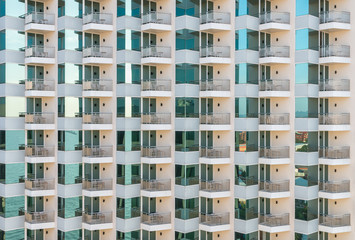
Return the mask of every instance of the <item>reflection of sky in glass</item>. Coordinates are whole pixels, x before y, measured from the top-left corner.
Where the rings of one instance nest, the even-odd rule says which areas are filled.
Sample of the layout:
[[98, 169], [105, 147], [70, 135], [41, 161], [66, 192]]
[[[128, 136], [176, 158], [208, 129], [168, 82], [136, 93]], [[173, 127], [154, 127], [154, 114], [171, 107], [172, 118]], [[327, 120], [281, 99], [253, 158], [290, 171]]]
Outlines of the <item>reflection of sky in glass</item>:
[[79, 2], [76, 0], [65, 0], [65, 15], [68, 16], [76, 17], [79, 16]]
[[64, 141], [65, 147], [65, 151], [74, 151], [77, 144], [78, 146], [79, 142], [79, 134], [81, 134], [81, 131], [66, 131], [64, 132], [65, 138], [65, 143]]
[[308, 49], [309, 35], [309, 29], [299, 29], [301, 30], [296, 30], [296, 50], [303, 50]]
[[306, 63], [302, 63], [300, 64], [296, 64], [295, 68], [296, 74], [296, 83], [299, 84], [304, 84], [308, 83], [308, 64]]
[[15, 50], [19, 51], [21, 48], [25, 47], [25, 34], [20, 32], [16, 30], [11, 30], [7, 29], [6, 32], [6, 49]]
[[79, 41], [79, 35], [77, 31], [71, 30], [66, 29], [65, 32], [65, 49], [68, 50], [77, 50], [81, 48]]
[[14, 164], [6, 164], [5, 166], [6, 178], [5, 180], [6, 184], [17, 183], [19, 182], [20, 177], [25, 175], [25, 164], [23, 163], [18, 163]]
[[305, 98], [296, 98], [295, 100], [295, 104], [296, 118], [304, 118], [308, 116], [308, 98], [304, 97]]
[[5, 150], [19, 150], [19, 145], [24, 144], [25, 144], [25, 131], [23, 130], [7, 130], [5, 134], [5, 141], [6, 147], [5, 145]]
[[238, 35], [238, 42], [237, 40], [238, 46], [236, 46], [236, 50], [240, 50], [247, 49], [247, 29], [241, 29], [237, 31]]
[[[9, 197], [5, 198], [5, 218], [19, 216], [19, 210], [25, 206], [25, 200], [24, 196], [17, 196], [15, 197]], [[8, 238], [11, 239], [20, 239], [18, 238]], [[6, 237], [8, 237], [7, 231], [6, 233]]]
[[74, 64], [65, 64], [65, 83], [70, 83], [74, 84], [76, 80], [82, 80], [80, 79], [79, 70], [79, 66]]
[[79, 111], [79, 98], [75, 97], [65, 97], [65, 117], [75, 117], [75, 113], [78, 113]]
[[6, 112], [6, 117], [19, 117], [19, 113], [21, 112], [25, 112], [26, 110], [25, 106], [26, 106], [24, 97], [6, 97], [5, 102], [6, 108], [5, 106]]
[[309, 0], [296, 0], [296, 16], [307, 15], [309, 12]]
[[6, 83], [11, 83], [18, 84], [20, 80], [24, 80], [26, 75], [25, 74], [25, 66], [23, 65], [10, 63], [6, 63], [5, 67], [6, 69]]
[[[24, 1], [16, 0], [2, 0], [1, 3], [0, 8], [1, 6], [1, 16], [4, 16], [3, 10], [7, 9], [6, 10], [6, 16], [9, 16], [18, 17], [24, 14], [25, 14], [25, 5]], [[3, 7], [2, 3], [5, 3], [5, 8]]]

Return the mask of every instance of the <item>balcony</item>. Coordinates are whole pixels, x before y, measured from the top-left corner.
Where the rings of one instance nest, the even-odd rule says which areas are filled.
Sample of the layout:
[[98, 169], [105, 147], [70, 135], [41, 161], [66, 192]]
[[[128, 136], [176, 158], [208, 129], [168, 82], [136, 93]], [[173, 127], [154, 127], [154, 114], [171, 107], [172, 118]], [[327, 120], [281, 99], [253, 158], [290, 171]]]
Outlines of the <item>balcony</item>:
[[40, 46], [27, 46], [25, 50], [25, 63], [28, 64], [40, 64], [44, 65], [49, 64], [55, 64], [55, 49], [54, 47]]
[[51, 228], [55, 228], [56, 224], [55, 223], [55, 211], [48, 211], [34, 212], [30, 212], [26, 211], [25, 214], [25, 227], [28, 229], [33, 230], [46, 229]]
[[286, 80], [278, 79], [267, 79], [265, 80], [261, 80], [259, 84], [259, 97], [267, 98], [272, 97], [290, 97], [290, 81], [285, 79]]
[[52, 112], [38, 112], [34, 113], [25, 113], [25, 129], [30, 130], [54, 130], [55, 128], [55, 114]]
[[267, 181], [260, 181], [259, 184], [259, 197], [270, 198], [270, 199], [283, 198], [290, 197], [290, 182], [289, 180], [285, 180], [273, 181], [265, 180]]
[[319, 131], [350, 131], [350, 113], [326, 113], [324, 114], [319, 114]]
[[87, 47], [83, 49], [83, 64], [112, 64], [113, 62], [113, 51], [112, 47], [108, 46], [90, 46], [92, 47]]
[[142, 130], [171, 130], [171, 113], [155, 113], [149, 112], [151, 113], [142, 113], [141, 120], [141, 126]]
[[230, 197], [231, 193], [230, 192], [230, 181], [229, 179], [221, 180], [202, 180], [201, 178], [200, 183], [200, 197], [213, 198], [217, 198]]
[[336, 97], [350, 97], [350, 80], [348, 79], [321, 79], [319, 83], [319, 97], [323, 98]]
[[230, 122], [230, 114], [228, 113], [202, 113], [204, 114], [200, 114], [200, 130], [203, 131], [227, 131], [231, 129]]
[[320, 231], [333, 234], [349, 232], [351, 231], [351, 221], [350, 214], [345, 214], [341, 215], [320, 215], [319, 218], [319, 231]]
[[83, 16], [83, 31], [87, 32], [96, 33], [100, 33], [109, 31], [113, 31], [113, 15], [109, 13], [103, 13], [93, 12], [95, 13], [90, 13]]
[[166, 197], [171, 196], [171, 179], [142, 179], [141, 195], [147, 197]]
[[112, 80], [108, 79], [85, 79], [83, 82], [83, 97], [112, 97], [113, 95], [113, 85]]
[[82, 181], [82, 185], [83, 195], [89, 197], [111, 196], [113, 195], [113, 183], [112, 179], [83, 179]]
[[34, 13], [29, 13], [25, 15], [25, 31], [31, 32], [38, 33], [54, 32], [55, 30], [55, 15], [41, 12], [32, 12]]
[[347, 64], [351, 62], [350, 55], [350, 46], [348, 45], [329, 45], [327, 46], [321, 46], [319, 50], [320, 56], [319, 60], [319, 64], [323, 64], [342, 63]]
[[264, 114], [260, 114], [259, 117], [259, 130], [262, 131], [289, 131], [290, 129], [290, 124], [289, 113], [266, 113]]
[[141, 161], [142, 163], [153, 164], [164, 164], [171, 163], [172, 159], [171, 158], [171, 147], [169, 146], [143, 146], [142, 148]]
[[230, 215], [229, 211], [224, 213], [214, 213], [210, 214], [204, 213], [200, 213], [200, 229], [207, 232], [214, 232], [225, 231], [230, 230], [231, 226], [230, 225]]
[[97, 163], [112, 163], [113, 159], [113, 146], [111, 145], [84, 145], [82, 151], [83, 162], [86, 163], [92, 164]]
[[144, 79], [142, 80], [141, 91], [141, 96], [144, 97], [171, 97], [171, 80], [157, 79]]
[[345, 165], [350, 164], [350, 147], [348, 146], [332, 146], [330, 147], [323, 147], [319, 148], [319, 164], [332, 165]]
[[170, 31], [172, 30], [171, 21], [171, 14], [169, 13], [157, 12], [153, 11], [146, 14], [142, 16], [142, 22], [141, 31], [144, 32], [155, 33], [159, 33], [163, 32]]
[[54, 81], [50, 80], [38, 79], [26, 79], [25, 82], [25, 96], [28, 97], [54, 97], [55, 95], [55, 86]]
[[83, 130], [111, 130], [112, 128], [112, 113], [102, 112], [93, 112], [91, 113], [84, 113], [82, 121], [83, 121]]
[[260, 14], [259, 21], [260, 21], [259, 30], [260, 31], [270, 33], [281, 31], [289, 30], [291, 29], [290, 22], [290, 13], [286, 12], [268, 12]]
[[25, 178], [25, 194], [29, 196], [33, 197], [42, 196], [40, 197], [47, 196], [51, 196], [55, 195], [55, 179], [42, 179], [38, 178], [38, 179], [27, 178], [26, 180]]
[[262, 64], [289, 64], [290, 62], [290, 51], [289, 46], [266, 46], [268, 47], [260, 48], [259, 53], [259, 63]]
[[351, 29], [350, 20], [350, 12], [342, 11], [329, 11], [325, 12], [321, 12], [319, 17], [320, 21], [319, 30], [321, 31], [328, 32], [332, 32], [342, 30], [349, 30]]
[[150, 46], [142, 49], [141, 56], [141, 64], [149, 64], [153, 65], [164, 64], [172, 64], [171, 53], [171, 47], [169, 46]]
[[262, 231], [270, 233], [276, 233], [289, 231], [291, 230], [290, 225], [290, 220], [289, 213], [284, 213], [286, 214], [260, 214], [259, 219], [259, 230]]
[[230, 64], [231, 62], [230, 47], [228, 46], [209, 46], [205, 47], [201, 47], [200, 50], [200, 64]]
[[221, 31], [227, 31], [231, 30], [231, 17], [230, 13], [224, 12], [208, 11], [210, 12], [204, 13], [206, 14], [201, 14], [200, 19], [200, 31], [211, 33], [215, 33]]
[[113, 213], [111, 212], [83, 212], [82, 215], [82, 225], [85, 230], [91, 230], [89, 231], [100, 230], [109, 229], [113, 228]]
[[224, 79], [208, 79], [204, 80], [200, 80], [200, 97], [206, 98], [211, 97], [230, 97], [230, 80]]
[[26, 145], [25, 148], [25, 161], [28, 163], [44, 163], [55, 162], [55, 147], [53, 146], [33, 145]]
[[260, 147], [259, 152], [259, 164], [277, 165], [284, 164], [289, 164], [290, 162], [290, 151], [289, 146], [270, 146], [266, 147]]
[[231, 160], [230, 155], [230, 147], [228, 146], [210, 146], [208, 147], [200, 147], [200, 163], [207, 164], [230, 164]]
[[320, 181], [319, 184], [319, 196], [320, 198], [333, 199], [342, 199], [349, 198], [351, 197], [350, 188], [350, 180], [343, 180], [341, 181]]
[[172, 229], [171, 218], [171, 214], [170, 212], [160, 213], [145, 213], [143, 212], [141, 216], [141, 227], [143, 230], [150, 231], [160, 231]]

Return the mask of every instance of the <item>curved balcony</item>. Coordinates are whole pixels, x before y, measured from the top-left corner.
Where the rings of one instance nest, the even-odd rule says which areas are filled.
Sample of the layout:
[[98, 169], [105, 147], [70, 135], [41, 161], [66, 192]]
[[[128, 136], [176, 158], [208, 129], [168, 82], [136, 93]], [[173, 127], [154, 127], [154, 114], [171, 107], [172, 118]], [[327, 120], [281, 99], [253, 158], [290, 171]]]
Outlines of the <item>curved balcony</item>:
[[171, 31], [172, 30], [171, 21], [171, 15], [170, 13], [166, 13], [160, 12], [152, 11], [142, 16], [142, 22], [141, 31], [145, 32], [154, 33], [158, 33], [162, 32]]
[[26, 162], [31, 163], [40, 163], [55, 162], [55, 147], [53, 146], [33, 145], [26, 145], [25, 148], [25, 158]]
[[290, 129], [290, 122], [289, 113], [264, 113], [259, 115], [259, 130], [264, 131], [289, 131]]
[[200, 229], [204, 231], [211, 232], [216, 232], [230, 230], [230, 214], [229, 212], [221, 213], [213, 213], [209, 214], [200, 212]]
[[230, 195], [230, 181], [229, 179], [219, 180], [205, 180], [201, 179], [200, 182], [200, 196], [208, 198], [218, 198], [229, 197]]
[[111, 130], [112, 128], [112, 113], [102, 112], [92, 112], [90, 113], [84, 113], [83, 116], [82, 120], [83, 122], [83, 129], [86, 130]]
[[206, 146], [204, 147], [200, 147], [200, 163], [209, 164], [229, 164], [231, 160], [230, 157], [230, 147], [228, 146]]
[[55, 226], [55, 211], [50, 211], [30, 212], [26, 211], [25, 214], [25, 222], [26, 228], [33, 230], [50, 228], [54, 228]]
[[33, 12], [25, 15], [25, 31], [31, 32], [38, 33], [54, 32], [55, 30], [55, 16], [56, 15], [47, 13], [39, 12]]
[[281, 232], [290, 231], [290, 218], [289, 213], [279, 214], [264, 214], [260, 213], [259, 218], [259, 230], [270, 233], [276, 233]]
[[38, 79], [26, 79], [25, 82], [25, 96], [30, 97], [54, 97], [55, 95], [55, 86], [54, 81], [50, 80]]
[[141, 118], [141, 126], [142, 130], [170, 130], [171, 128], [171, 113], [162, 113], [150, 112], [148, 113], [142, 113]]
[[319, 97], [325, 98], [334, 97], [350, 97], [350, 80], [348, 79], [321, 79], [319, 83]]
[[224, 79], [203, 79], [205, 80], [200, 80], [200, 97], [230, 97], [230, 80]]
[[350, 214], [336, 215], [325, 215], [321, 214], [319, 217], [319, 231], [320, 231], [333, 234], [349, 232], [351, 231], [351, 218]]
[[56, 52], [54, 47], [42, 46], [27, 46], [25, 50], [25, 63], [28, 64], [44, 64], [42, 65], [51, 64], [55, 64], [55, 58]]
[[110, 13], [105, 13], [93, 12], [95, 13], [90, 13], [83, 16], [83, 31], [88, 32], [94, 33], [98, 33], [110, 31], [113, 31], [113, 15]]
[[350, 57], [350, 46], [348, 45], [329, 45], [325, 46], [321, 46], [319, 50], [320, 57], [319, 60], [319, 64], [344, 63], [346, 64], [351, 62]]
[[157, 231], [168, 230], [172, 228], [171, 219], [171, 212], [159, 213], [145, 213], [143, 212], [141, 216], [141, 224], [143, 225], [142, 228], [148, 231]]
[[286, 12], [268, 12], [260, 14], [259, 20], [260, 22], [259, 31], [261, 31], [271, 33], [280, 31], [289, 30], [291, 29], [290, 22], [290, 13]]
[[213, 112], [215, 113], [201, 113], [200, 116], [200, 130], [203, 131], [227, 131], [231, 129], [230, 122], [230, 113], [219, 113]]
[[34, 113], [25, 113], [25, 128], [28, 130], [54, 130], [55, 128], [55, 114], [52, 112], [38, 112]]
[[268, 79], [264, 80], [261, 80], [259, 84], [259, 97], [267, 97], [265, 98], [272, 97], [290, 97], [290, 81], [285, 79]]
[[273, 181], [265, 180], [267, 181], [260, 181], [259, 184], [259, 197], [272, 198], [281, 198], [290, 197], [290, 182], [289, 180], [285, 180]]
[[82, 184], [83, 196], [93, 197], [108, 196], [112, 196], [113, 192], [113, 183], [112, 179], [83, 179]]
[[290, 47], [288, 46], [268, 46], [266, 47], [260, 48], [259, 53], [259, 63], [262, 64], [289, 64], [290, 62]]
[[144, 79], [142, 80], [141, 91], [141, 96], [144, 97], [171, 97], [171, 80], [159, 79]]
[[113, 84], [111, 79], [85, 79], [82, 86], [83, 88], [83, 97], [112, 97], [113, 93]]
[[319, 131], [350, 131], [350, 113], [325, 113], [323, 114], [319, 114]]
[[229, 64], [231, 63], [230, 46], [219, 46], [213, 45], [215, 46], [204, 46], [200, 48], [200, 64]]
[[221, 31], [226, 31], [231, 30], [231, 16], [229, 12], [208, 11], [207, 13], [201, 14], [200, 19], [200, 31], [212, 33], [215, 33]]
[[27, 178], [26, 180], [25, 178], [25, 190], [26, 188], [25, 194], [32, 197], [41, 196], [50, 196], [55, 195], [55, 179], [38, 179], [40, 178], [35, 179], [31, 178]]
[[148, 197], [166, 197], [171, 196], [171, 179], [142, 179], [141, 184], [141, 195]]
[[289, 146], [269, 146], [267, 147], [260, 147], [259, 150], [259, 163], [263, 164], [274, 165], [285, 164], [289, 164], [290, 162], [290, 150]]
[[337, 31], [340, 30], [349, 30], [351, 29], [350, 20], [350, 12], [342, 11], [328, 11], [324, 12], [321, 12], [319, 16], [320, 23], [319, 28], [320, 31], [331, 32]]
[[101, 46], [95, 45], [97, 46], [92, 46], [84, 48], [83, 51], [83, 64], [98, 64], [96, 65], [105, 64], [112, 64], [113, 62], [113, 50], [111, 46]]
[[320, 181], [319, 184], [319, 196], [320, 198], [333, 199], [340, 199], [349, 198], [351, 197], [350, 188], [350, 180], [343, 180], [341, 181]]
[[319, 164], [332, 165], [343, 165], [350, 164], [350, 146], [333, 146], [329, 147], [320, 147], [319, 150]]
[[85, 163], [93, 164], [94, 163], [111, 163], [113, 160], [113, 146], [111, 145], [84, 145], [82, 149], [82, 155], [84, 164]]
[[83, 212], [82, 215], [82, 224], [84, 229], [93, 231], [94, 230], [100, 230], [109, 229], [113, 228], [113, 213], [111, 212]]
[[169, 46], [147, 46], [149, 47], [144, 47], [141, 52], [141, 64], [170, 64], [172, 63], [171, 54], [171, 47]]

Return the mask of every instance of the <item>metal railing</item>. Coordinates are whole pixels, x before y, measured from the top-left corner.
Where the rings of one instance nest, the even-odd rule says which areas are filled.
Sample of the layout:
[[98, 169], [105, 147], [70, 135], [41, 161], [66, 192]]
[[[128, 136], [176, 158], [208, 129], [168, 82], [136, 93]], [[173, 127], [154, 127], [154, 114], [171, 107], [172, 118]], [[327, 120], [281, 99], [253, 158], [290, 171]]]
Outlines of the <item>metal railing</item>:
[[259, 224], [271, 227], [274, 227], [288, 225], [290, 224], [289, 213], [281, 214], [264, 214], [260, 213], [259, 218]]
[[200, 190], [210, 192], [215, 192], [230, 191], [230, 181], [229, 179], [221, 180], [205, 180], [201, 179], [200, 182]]
[[143, 146], [142, 149], [142, 157], [153, 158], [170, 158], [171, 156], [171, 147], [169, 146]]
[[159, 58], [171, 58], [171, 47], [169, 46], [150, 46], [148, 47], [142, 48], [142, 58], [152, 57]]
[[26, 210], [25, 215], [25, 220], [27, 223], [36, 224], [54, 222], [55, 220], [55, 211], [49, 211], [31, 212], [27, 212]]
[[142, 113], [142, 119], [141, 117], [142, 124], [171, 124], [171, 113], [155, 113], [150, 112], [152, 113]]
[[269, 146], [265, 147], [263, 146], [259, 148], [259, 157], [262, 158], [268, 158], [272, 159], [283, 158], [289, 158], [290, 156], [290, 150], [289, 146], [280, 146], [276, 147], [272, 146]]
[[[123, 185], [140, 184], [141, 182], [141, 177], [139, 176], [132, 176], [128, 177], [124, 176], [119, 176], [121, 177], [117, 177], [116, 182], [117, 184], [122, 185]], [[128, 182], [130, 183], [126, 183], [126, 177], [129, 181]]]
[[101, 24], [112, 25], [113, 23], [113, 15], [110, 13], [100, 13], [96, 12], [94, 13], [90, 13], [83, 16], [83, 25], [93, 23], [97, 24]]
[[348, 79], [321, 79], [319, 82], [319, 91], [350, 91], [350, 80]]
[[205, 46], [200, 48], [200, 57], [202, 58], [209, 57], [226, 58], [230, 58], [230, 47], [228, 46]]
[[83, 82], [83, 91], [112, 91], [113, 89], [112, 80], [108, 79], [85, 79]]
[[239, 176], [235, 176], [235, 185], [245, 186], [249, 186], [256, 185], [258, 184], [258, 180], [257, 176], [245, 176], [247, 177]]
[[54, 81], [41, 79], [26, 79], [25, 82], [25, 90], [28, 91], [53, 91], [55, 90], [55, 86]]
[[224, 79], [206, 79], [208, 80], [203, 79], [205, 80], [200, 80], [200, 91], [230, 91], [230, 80]]
[[131, 207], [129, 208], [117, 208], [116, 213], [116, 217], [123, 219], [139, 217], [141, 216], [140, 208], [139, 207], [135, 207], [131, 208]]
[[198, 176], [195, 176], [191, 177], [176, 177], [175, 180], [175, 184], [178, 185], [186, 186], [195, 185], [199, 184], [199, 178]]
[[160, 24], [171, 25], [171, 14], [169, 13], [157, 12], [153, 11], [143, 15], [142, 18], [142, 22], [143, 26], [145, 24], [151, 23]]
[[350, 159], [350, 146], [332, 146], [330, 147], [320, 147], [319, 150], [319, 158], [332, 159]]
[[112, 113], [98, 112], [93, 112], [91, 113], [83, 113], [83, 120], [82, 118], [83, 124], [112, 124]]
[[260, 48], [259, 52], [259, 56], [260, 58], [271, 57], [290, 58], [290, 50], [289, 46], [269, 46], [261, 48]]
[[216, 147], [214, 146], [210, 147], [204, 146], [206, 147], [200, 147], [200, 157], [205, 158], [211, 158], [215, 159], [220, 158], [229, 158], [230, 156], [230, 147], [228, 146], [224, 146]]
[[350, 113], [325, 113], [323, 114], [319, 114], [319, 124], [322, 125], [349, 125], [350, 123]]
[[230, 123], [230, 113], [201, 113], [200, 116], [200, 124], [204, 124], [219, 125], [229, 125]]
[[319, 16], [320, 24], [325, 23], [330, 23], [334, 22], [339, 23], [350, 23], [350, 12], [342, 11], [327, 11], [325, 12], [321, 12]]
[[113, 183], [112, 185], [112, 179], [83, 179], [82, 184], [82, 189], [84, 190], [91, 191], [95, 191], [112, 190]]
[[200, 19], [200, 24], [214, 23], [223, 24], [230, 24], [231, 22], [231, 17], [230, 13], [226, 12], [208, 11], [207, 13], [201, 14]]
[[27, 46], [25, 50], [25, 56], [26, 58], [30, 57], [47, 58], [55, 58], [55, 49], [54, 47], [38, 46]]
[[53, 146], [35, 145], [26, 145], [25, 148], [25, 156], [28, 157], [54, 157], [55, 155], [55, 147]]
[[83, 212], [82, 217], [83, 224], [84, 223], [92, 225], [97, 224], [101, 224], [112, 223], [113, 219], [113, 215], [112, 212]]
[[25, 179], [25, 188], [28, 190], [36, 191], [43, 190], [54, 190], [55, 188], [55, 179], [36, 179], [29, 178]]
[[97, 145], [93, 146], [89, 145], [84, 145], [82, 150], [83, 156], [84, 157], [91, 157], [95, 158], [106, 157], [112, 157], [113, 155], [113, 146], [111, 145]]
[[285, 192], [290, 191], [290, 181], [288, 180], [272, 181], [268, 181], [260, 181], [259, 184], [259, 189], [260, 191], [271, 192]]
[[169, 224], [171, 223], [171, 214], [170, 212], [164, 213], [145, 213], [143, 212], [142, 214], [141, 223], [151, 225]]
[[113, 56], [113, 51], [112, 47], [108, 46], [90, 46], [92, 47], [87, 47], [83, 49], [83, 58], [91, 57], [100, 58], [112, 58]]
[[261, 13], [259, 18], [260, 24], [273, 23], [289, 24], [290, 22], [290, 13], [286, 12], [267, 12], [265, 13]]
[[256, 206], [257, 207], [253, 207], [242, 209], [235, 209], [235, 218], [237, 219], [248, 220], [258, 218], [258, 207]]
[[142, 179], [142, 190], [149, 191], [170, 191], [171, 189], [171, 179]]
[[288, 125], [290, 120], [289, 117], [289, 113], [264, 113], [259, 115], [259, 124], [262, 125]]
[[323, 57], [350, 57], [350, 46], [348, 45], [330, 45], [326, 46], [320, 46], [320, 47], [319, 51], [321, 59]]
[[200, 223], [206, 225], [213, 226], [230, 224], [230, 213], [228, 212], [224, 212], [226, 213], [214, 213], [210, 214], [204, 213], [200, 213]]
[[339, 193], [350, 192], [350, 180], [343, 180], [339, 181], [319, 181], [319, 191], [325, 192], [328, 193]]
[[52, 112], [37, 112], [35, 113], [25, 113], [25, 123], [28, 124], [54, 124], [54, 113]]
[[25, 24], [35, 23], [36, 24], [54, 25], [55, 23], [55, 16], [56, 15], [47, 13], [39, 12], [33, 12], [25, 15]]
[[350, 214], [336, 215], [319, 214], [319, 224], [328, 227], [337, 227], [350, 226], [351, 221], [350, 218]]
[[175, 210], [175, 218], [187, 220], [186, 219], [198, 218], [199, 216], [199, 212], [198, 207], [194, 208], [180, 208]]
[[157, 79], [143, 79], [142, 82], [142, 91], [171, 91], [171, 80]]
[[290, 80], [282, 79], [264, 79], [266, 80], [261, 80], [259, 84], [259, 91], [290, 91]]

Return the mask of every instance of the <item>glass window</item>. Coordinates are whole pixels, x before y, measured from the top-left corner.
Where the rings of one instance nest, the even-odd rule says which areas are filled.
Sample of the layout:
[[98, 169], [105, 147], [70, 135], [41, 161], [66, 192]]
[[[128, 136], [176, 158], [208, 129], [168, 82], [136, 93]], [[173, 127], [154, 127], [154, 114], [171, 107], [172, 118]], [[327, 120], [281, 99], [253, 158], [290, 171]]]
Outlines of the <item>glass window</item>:
[[140, 98], [128, 97], [118, 97], [117, 100], [117, 117], [140, 117]]
[[24, 149], [25, 141], [25, 131], [23, 130], [0, 130], [0, 150], [11, 151], [18, 150], [22, 150]]
[[257, 198], [251, 199], [245, 200], [247, 199], [240, 199], [236, 198], [235, 201], [235, 217], [236, 219], [247, 220], [258, 218], [258, 200]]
[[176, 117], [179, 118], [198, 118], [199, 116], [199, 99], [197, 98], [178, 98], [178, 96], [175, 100]]
[[76, 230], [75, 230], [64, 232], [63, 232], [59, 230], [58, 231], [58, 239], [56, 240], [60, 240], [75, 239], [82, 239], [82, 230], [80, 229]]
[[318, 150], [318, 132], [306, 132], [296, 131], [295, 134], [295, 151], [298, 152], [317, 152]]
[[242, 97], [240, 98], [235, 98], [235, 117], [238, 118], [257, 118], [258, 116], [258, 99], [256, 98], [250, 98]]
[[308, 200], [303, 200], [295, 199], [295, 219], [307, 221], [313, 220], [318, 218], [318, 199]]
[[199, 17], [199, 0], [176, 0], [176, 17], [186, 15], [194, 17]]
[[58, 17], [66, 16], [77, 17], [81, 18], [83, 10], [82, 9], [82, 1], [80, 0], [58, 0]]
[[0, 164], [0, 183], [5, 184], [10, 184], [22, 182], [25, 175], [25, 164], [23, 163], [15, 163], [13, 164]]
[[306, 49], [314, 50], [318, 51], [318, 40], [319, 42], [318, 35], [319, 35], [318, 31], [310, 29], [298, 29], [300, 30], [296, 30], [296, 50], [308, 50]]
[[58, 183], [61, 184], [65, 185], [74, 184], [79, 184], [81, 183], [82, 175], [82, 164], [58, 164]]
[[130, 16], [140, 18], [141, 9], [141, 1], [139, 0], [117, 0], [117, 17], [124, 16]]
[[6, 239], [17, 240], [21, 240], [25, 239], [24, 230], [24, 228], [22, 228], [20, 229], [12, 230], [8, 231], [4, 231], [0, 230], [0, 239], [4, 240]]
[[317, 98], [297, 97], [295, 99], [295, 117], [298, 118], [318, 118], [318, 100]]
[[308, 235], [299, 233], [295, 233], [295, 240], [318, 240], [318, 233], [316, 232], [312, 234], [310, 234]]
[[58, 151], [74, 151], [81, 150], [82, 148], [82, 131], [78, 131], [73, 130], [69, 131], [58, 131]]
[[65, 219], [74, 217], [81, 216], [82, 208], [82, 198], [81, 196], [79, 197], [64, 198], [58, 197], [58, 217], [65, 218]]
[[257, 0], [236, 0], [236, 16], [240, 16], [247, 15], [258, 17], [259, 9], [259, 1]]
[[236, 165], [235, 168], [235, 185], [246, 186], [257, 185], [258, 183], [258, 166], [256, 165], [247, 165], [249, 166], [243, 165]]
[[23, 209], [25, 205], [25, 200], [24, 196], [17, 196], [15, 197], [10, 197], [4, 198], [6, 197], [0, 197], [0, 216], [6, 218], [18, 216], [23, 215], [23, 211], [20, 210]]
[[198, 207], [199, 209], [199, 199], [197, 198], [187, 199], [183, 199], [175, 198], [175, 218], [186, 220], [196, 218], [200, 217], [199, 216]]
[[117, 151], [140, 151], [141, 146], [140, 139], [140, 131], [117, 131]]
[[125, 30], [119, 30], [117, 33], [117, 51], [122, 50], [129, 50], [140, 51], [141, 39], [141, 34], [140, 32], [128, 29], [123, 29]]
[[296, 16], [307, 15], [312, 15], [318, 17], [319, 7], [319, 1], [317, 0], [296, 0]]
[[19, 17], [25, 14], [25, 1], [23, 0], [0, 0], [0, 17], [7, 16]]
[[197, 131], [176, 131], [175, 134], [175, 151], [189, 152], [190, 151], [199, 151], [199, 132]]
[[185, 186], [194, 185], [199, 184], [199, 166], [197, 165], [175, 165], [175, 184]]
[[258, 31], [255, 31], [247, 29], [240, 29], [235, 32], [235, 37], [236, 45], [235, 43], [236, 49], [234, 50], [244, 50], [248, 49], [249, 50], [253, 50], [258, 51], [259, 49], [259, 35]]
[[247, 152], [258, 151], [258, 133], [256, 130], [255, 132], [249, 131], [236, 131], [235, 134], [235, 151], [240, 152]]
[[256, 232], [245, 234], [237, 232], [235, 232], [235, 240], [254, 240], [258, 239], [258, 232]]
[[26, 112], [26, 98], [22, 97], [0, 97], [0, 117], [18, 117], [23, 116], [23, 113]]
[[295, 67], [296, 84], [318, 84], [318, 65], [314, 64], [304, 63], [299, 63], [301, 64], [296, 64]]
[[191, 50], [198, 51], [199, 49], [199, 33], [200, 32], [187, 29], [176, 30], [176, 50]]
[[82, 49], [82, 32], [77, 31], [68, 29], [64, 30], [58, 31], [58, 50], [70, 50], [81, 51]]
[[136, 164], [128, 165], [117, 164], [117, 184], [123, 185], [140, 184], [140, 178], [141, 180], [140, 173], [140, 164]]
[[16, 84], [23, 83], [26, 77], [26, 74], [25, 65], [10, 63], [2, 64], [0, 64], [0, 84], [3, 83], [9, 83]]
[[[141, 66], [139, 65], [127, 63], [123, 64], [118, 64], [117, 67], [117, 84], [124, 83], [140, 84], [141, 80]], [[127, 76], [127, 80], [126, 78]]]
[[80, 65], [67, 63], [65, 64], [59, 64], [58, 67], [58, 84], [81, 84], [82, 82], [83, 77], [82, 70], [82, 66]]
[[25, 36], [24, 32], [22, 32], [15, 30], [9, 29], [4, 30], [0, 31], [0, 50], [13, 50], [20, 51], [24, 49], [25, 45]]
[[304, 166], [296, 165], [295, 168], [295, 185], [299, 186], [303, 186], [306, 187], [318, 185], [318, 165], [310, 166]]
[[127, 198], [125, 199], [121, 198], [117, 198], [117, 207], [116, 216], [119, 218], [124, 219], [128, 219], [133, 218], [140, 217], [140, 197], [136, 197], [134, 198]]
[[184, 63], [182, 64], [176, 64], [176, 84], [199, 84], [199, 65], [197, 65]]
[[127, 232], [123, 232], [117, 231], [116, 238], [116, 240], [120, 240], [133, 239], [131, 240], [136, 239], [140, 239], [140, 230], [136, 230], [136, 231]]
[[258, 66], [259, 65], [255, 64], [242, 63], [240, 64], [235, 65], [235, 83], [238, 84], [258, 84]]
[[58, 117], [81, 117], [82, 115], [82, 98], [74, 97], [59, 97], [58, 100]]

